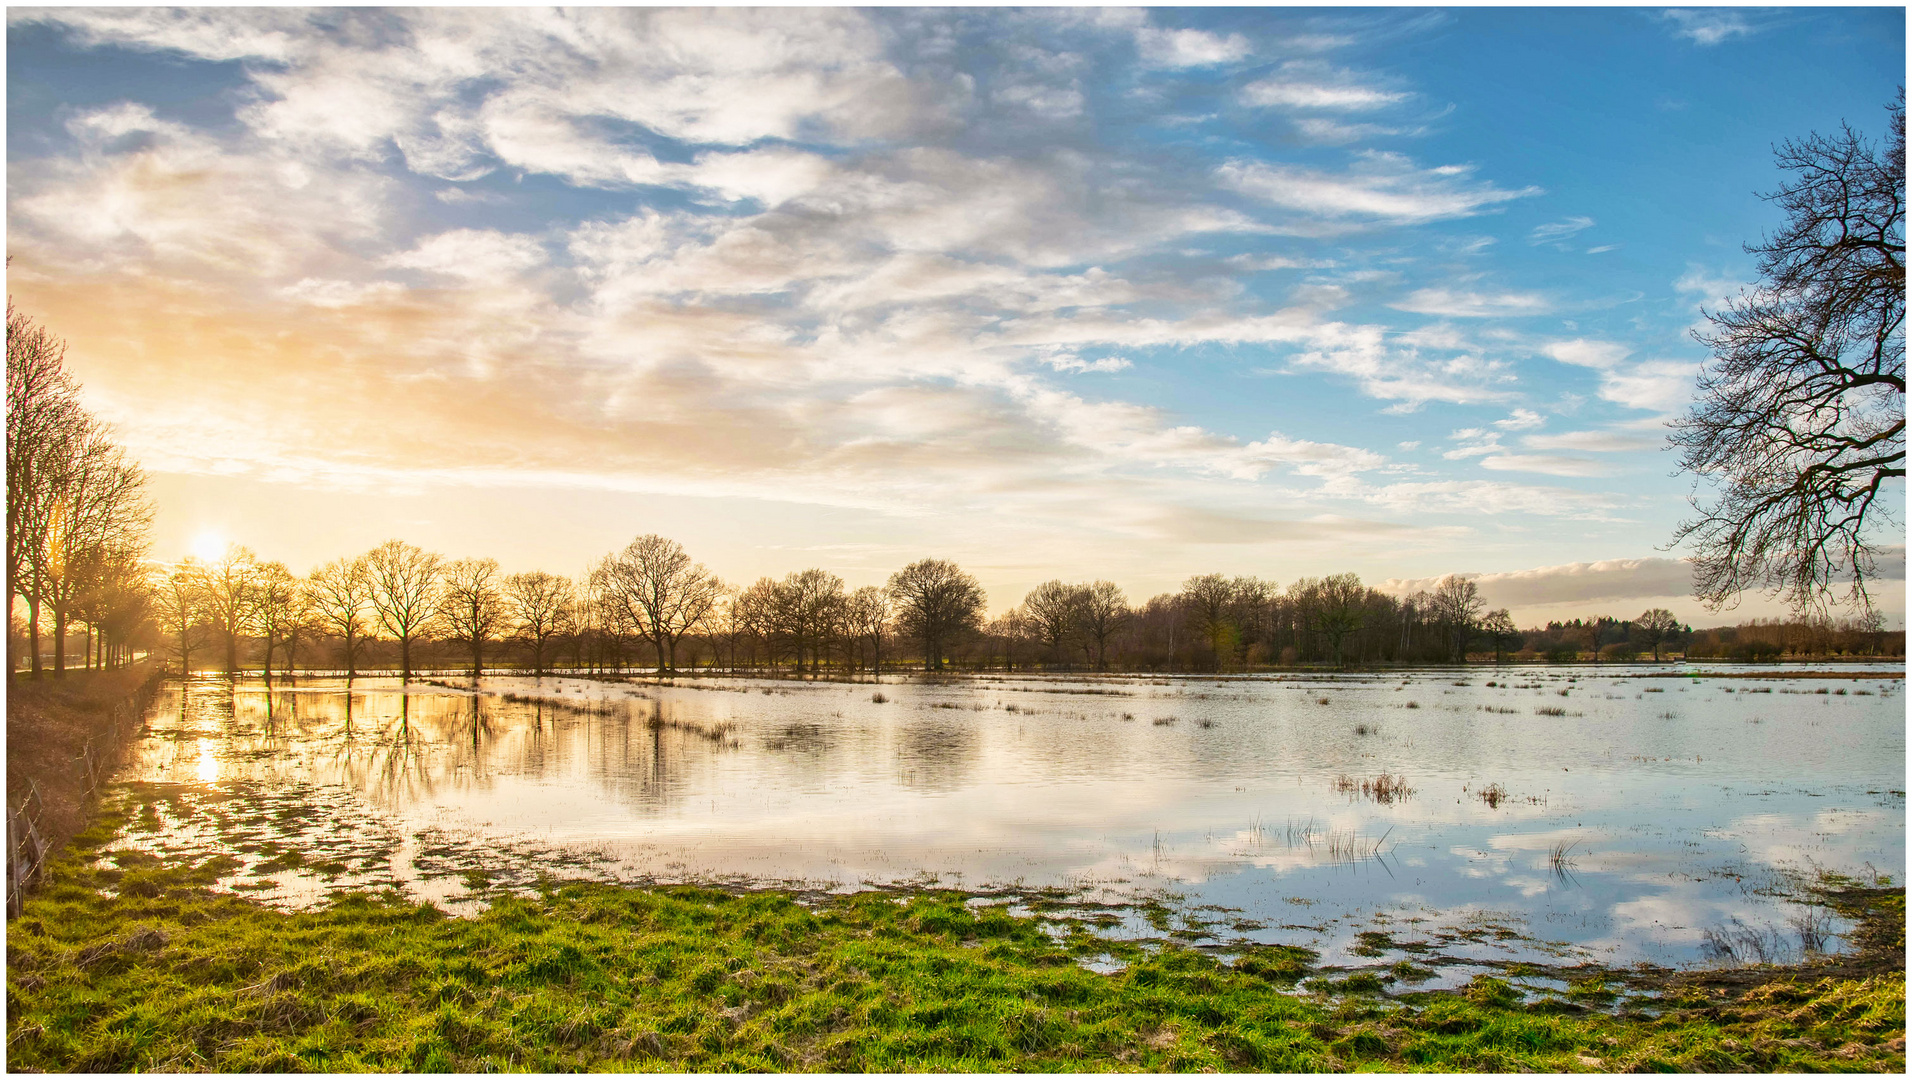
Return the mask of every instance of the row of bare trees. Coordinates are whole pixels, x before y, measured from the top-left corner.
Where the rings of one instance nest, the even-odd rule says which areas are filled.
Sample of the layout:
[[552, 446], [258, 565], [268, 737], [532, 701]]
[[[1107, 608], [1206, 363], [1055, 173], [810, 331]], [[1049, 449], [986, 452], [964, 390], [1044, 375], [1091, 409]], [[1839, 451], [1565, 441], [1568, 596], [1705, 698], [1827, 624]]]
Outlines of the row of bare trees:
[[[1354, 573], [1300, 579], [1285, 587], [1255, 577], [1191, 576], [1179, 590], [1134, 606], [1113, 582], [1044, 582], [1003, 615], [984, 625], [985, 594], [975, 578], [947, 560], [924, 559], [895, 572], [885, 585], [848, 589], [840, 576], [815, 567], [739, 588], [727, 585], [670, 538], [647, 534], [603, 558], [576, 579], [541, 571], [504, 575], [493, 559], [448, 559], [395, 539], [354, 558], [333, 560], [302, 578], [237, 546], [213, 564], [187, 558], [163, 579], [158, 607], [173, 651], [188, 668], [195, 654], [217, 645], [227, 670], [239, 669], [241, 641], [254, 643], [266, 668], [296, 666], [301, 645], [322, 637], [335, 645], [336, 667], [356, 675], [372, 642], [387, 642], [403, 675], [416, 671], [415, 648], [427, 642], [435, 655], [455, 647], [475, 675], [507, 648], [517, 653], [512, 664], [542, 674], [563, 658], [572, 668], [677, 670], [682, 664], [705, 668], [875, 671], [913, 658], [927, 671], [947, 666], [1071, 669], [1230, 670], [1291, 663], [1458, 662], [1483, 643], [1499, 655], [1525, 645], [1506, 610], [1486, 611], [1474, 581], [1454, 575], [1439, 580], [1433, 589], [1398, 598], [1364, 585]], [[1667, 629], [1654, 622], [1648, 644], [1656, 649]]]
[[339, 667], [356, 676], [368, 646], [380, 640], [396, 645], [399, 672], [409, 678], [419, 643], [458, 646], [475, 675], [483, 674], [490, 651], [509, 644], [522, 650], [532, 670], [542, 675], [563, 646], [570, 645], [574, 666], [629, 667], [634, 644], [647, 648], [658, 673], [677, 669], [680, 645], [691, 636], [716, 660], [735, 668], [746, 653], [751, 666], [791, 659], [799, 671], [818, 672], [826, 663], [880, 670], [885, 640], [901, 635], [917, 642], [926, 669], [942, 667], [951, 641], [980, 628], [985, 596], [977, 581], [952, 563], [927, 558], [898, 571], [886, 586], [847, 591], [841, 578], [816, 568], [737, 590], [727, 586], [674, 541], [653, 534], [639, 537], [574, 579], [541, 571], [504, 575], [492, 559], [451, 560], [395, 539], [363, 554], [326, 563], [303, 578], [236, 545], [214, 562], [185, 558], [158, 581], [156, 607], [171, 651], [185, 670], [210, 647], [221, 650], [225, 671], [240, 670], [243, 644], [255, 644], [266, 671], [297, 668], [300, 647], [320, 637], [334, 643]]
[[149, 545], [151, 507], [144, 495], [144, 473], [113, 440], [109, 429], [80, 404], [78, 385], [65, 365], [65, 343], [9, 303], [7, 314], [7, 531], [6, 566], [9, 612], [23, 604], [26, 663], [10, 654], [10, 668], [40, 678], [43, 668], [41, 636], [48, 629], [53, 639], [52, 675], [58, 679], [66, 671], [69, 630], [76, 625], [86, 628], [86, 664], [104, 666], [124, 661], [150, 621], [150, 595], [144, 558]]

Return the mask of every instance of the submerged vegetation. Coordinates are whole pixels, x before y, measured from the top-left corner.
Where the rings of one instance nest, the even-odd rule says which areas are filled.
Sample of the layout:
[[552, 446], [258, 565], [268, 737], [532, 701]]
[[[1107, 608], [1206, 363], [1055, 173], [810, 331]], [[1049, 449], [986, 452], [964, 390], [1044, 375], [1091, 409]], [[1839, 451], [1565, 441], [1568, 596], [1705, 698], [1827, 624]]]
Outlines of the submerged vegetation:
[[[15, 1069], [332, 1071], [795, 1070], [970, 1071], [1113, 1069], [1176, 1070], [1900, 1071], [1904, 1066], [1903, 890], [1839, 888], [1820, 898], [1860, 922], [1859, 953], [1802, 966], [1691, 973], [1512, 967], [1451, 992], [1415, 991], [1433, 972], [1408, 960], [1352, 972], [1319, 968], [1305, 949], [1256, 945], [1221, 955], [1175, 942], [1115, 941], [1094, 931], [1116, 920], [1057, 902], [1024, 914], [948, 892], [872, 892], [804, 901], [786, 894], [546, 882], [533, 896], [495, 895], [489, 911], [465, 920], [388, 895], [351, 895], [315, 912], [286, 913], [207, 888], [221, 866], [167, 867], [136, 851], [97, 859], [117, 822], [108, 819], [88, 832], [8, 932], [9, 1066]], [[1405, 947], [1372, 933], [1356, 952], [1377, 957]]]

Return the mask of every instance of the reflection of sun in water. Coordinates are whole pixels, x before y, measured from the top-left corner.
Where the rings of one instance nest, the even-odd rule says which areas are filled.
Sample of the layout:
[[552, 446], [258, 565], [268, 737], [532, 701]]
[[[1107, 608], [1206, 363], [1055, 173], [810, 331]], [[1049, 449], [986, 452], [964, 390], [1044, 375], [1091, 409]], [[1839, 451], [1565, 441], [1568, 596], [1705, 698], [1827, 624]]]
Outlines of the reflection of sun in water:
[[214, 743], [209, 740], [199, 740], [198, 745], [199, 754], [196, 772], [200, 782], [210, 784], [219, 778], [219, 765], [214, 753]]
[[194, 537], [190, 546], [191, 554], [202, 561], [209, 562], [216, 561], [224, 554], [228, 543], [225, 537], [216, 530], [204, 530]]

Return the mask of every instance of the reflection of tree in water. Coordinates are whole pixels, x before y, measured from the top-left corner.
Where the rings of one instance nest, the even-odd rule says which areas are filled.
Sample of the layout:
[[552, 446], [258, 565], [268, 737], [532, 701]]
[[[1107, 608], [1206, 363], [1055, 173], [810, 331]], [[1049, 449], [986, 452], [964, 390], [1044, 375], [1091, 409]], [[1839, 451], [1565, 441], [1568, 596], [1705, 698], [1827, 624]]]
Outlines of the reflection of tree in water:
[[349, 682], [298, 686], [216, 678], [192, 679], [153, 717], [157, 738], [147, 745], [145, 767], [163, 775], [191, 767], [182, 756], [209, 739], [217, 748], [221, 778], [333, 783], [377, 806], [393, 810], [434, 801], [452, 790], [487, 791], [503, 776], [599, 791], [614, 802], [650, 815], [670, 806], [735, 743], [715, 734], [729, 729], [695, 712], [679, 717], [679, 706], [646, 698], [572, 701], [487, 694], [416, 693]]
[[926, 791], [945, 792], [954, 790], [963, 784], [979, 752], [979, 739], [975, 730], [970, 726], [931, 721], [906, 725], [897, 731], [897, 779], [903, 786]]

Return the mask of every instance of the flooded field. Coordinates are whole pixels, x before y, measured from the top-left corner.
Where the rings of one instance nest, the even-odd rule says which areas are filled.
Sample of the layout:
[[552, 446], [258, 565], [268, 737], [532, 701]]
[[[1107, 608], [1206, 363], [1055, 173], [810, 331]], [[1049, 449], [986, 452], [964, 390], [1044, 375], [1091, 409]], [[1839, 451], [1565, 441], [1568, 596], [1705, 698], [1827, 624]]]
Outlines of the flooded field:
[[1171, 934], [1201, 943], [1282, 942], [1321, 950], [1323, 963], [1362, 964], [1382, 939], [1457, 963], [1469, 959], [1694, 964], [1796, 959], [1804, 951], [1838, 949], [1843, 926], [1787, 898], [1789, 888], [1822, 869], [1871, 880], [1904, 874], [1905, 714], [1902, 671], [1761, 668], [1698, 679], [1663, 667], [1483, 668], [1372, 675], [1226, 679], [999, 677], [873, 684], [714, 679], [669, 683], [487, 677], [473, 690], [376, 679], [303, 679], [294, 684], [200, 678], [162, 693], [114, 794], [133, 812], [118, 843], [185, 860], [228, 857], [224, 886], [289, 906], [319, 902], [330, 890], [395, 887], [458, 911], [480, 905], [487, 890], [554, 877], [788, 885], [819, 890], [930, 883], [1004, 895], [1058, 887], [1089, 908], [1106, 904], [1112, 934]]

